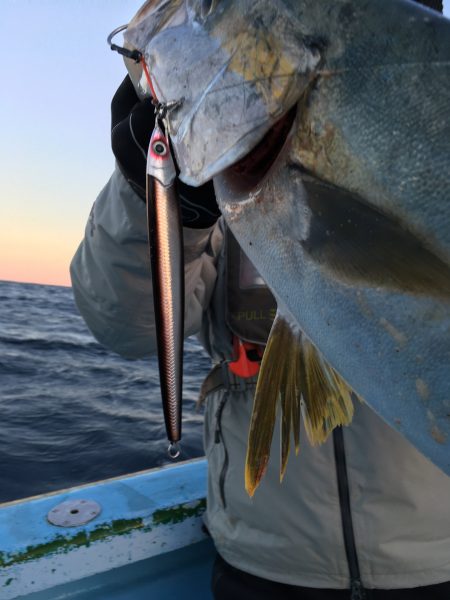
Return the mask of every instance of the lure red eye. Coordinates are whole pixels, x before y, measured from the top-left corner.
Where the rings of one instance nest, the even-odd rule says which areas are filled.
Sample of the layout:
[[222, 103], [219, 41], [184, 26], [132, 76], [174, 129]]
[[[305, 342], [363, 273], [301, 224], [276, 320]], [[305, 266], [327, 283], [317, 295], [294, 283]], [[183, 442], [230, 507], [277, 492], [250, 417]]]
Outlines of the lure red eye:
[[161, 139], [157, 139], [153, 141], [152, 146], [152, 151], [156, 156], [161, 157], [165, 157], [168, 153], [168, 149], [167, 145], [165, 141]]

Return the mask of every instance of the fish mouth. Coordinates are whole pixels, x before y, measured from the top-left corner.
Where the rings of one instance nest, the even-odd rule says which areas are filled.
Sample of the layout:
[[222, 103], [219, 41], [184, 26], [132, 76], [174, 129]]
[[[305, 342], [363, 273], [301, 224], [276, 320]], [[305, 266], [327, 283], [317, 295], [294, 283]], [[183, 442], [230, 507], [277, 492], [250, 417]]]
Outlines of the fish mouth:
[[283, 117], [279, 119], [257, 144], [253, 149], [242, 158], [222, 172], [219, 176], [221, 183], [226, 185], [227, 191], [233, 195], [246, 195], [257, 187], [269, 172], [278, 157], [284, 148], [292, 130], [297, 112], [297, 107], [295, 104]]

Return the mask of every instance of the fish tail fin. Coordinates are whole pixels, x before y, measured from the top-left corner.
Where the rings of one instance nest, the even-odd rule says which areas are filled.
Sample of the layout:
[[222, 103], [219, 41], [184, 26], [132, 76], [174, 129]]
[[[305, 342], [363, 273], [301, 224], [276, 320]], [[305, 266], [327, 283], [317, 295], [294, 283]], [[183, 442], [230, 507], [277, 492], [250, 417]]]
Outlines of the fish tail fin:
[[310, 443], [314, 445], [323, 443], [336, 426], [347, 424], [352, 420], [353, 412], [352, 391], [345, 382], [329, 364], [300, 330], [291, 326], [288, 321], [277, 313], [264, 354], [258, 379], [249, 434], [245, 471], [245, 486], [249, 495], [253, 496], [267, 468], [278, 406], [281, 405], [281, 449], [280, 480], [282, 480], [286, 469], [292, 432], [297, 455], [300, 445], [300, 415], [302, 416]]

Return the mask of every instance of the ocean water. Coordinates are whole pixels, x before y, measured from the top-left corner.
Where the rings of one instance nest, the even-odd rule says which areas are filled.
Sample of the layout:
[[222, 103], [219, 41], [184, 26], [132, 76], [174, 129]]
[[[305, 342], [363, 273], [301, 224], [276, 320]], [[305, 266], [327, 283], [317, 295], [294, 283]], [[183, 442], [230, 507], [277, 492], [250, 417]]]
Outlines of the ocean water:
[[[110, 352], [95, 341], [77, 311], [70, 288], [6, 282], [0, 283], [0, 502], [3, 502], [166, 464], [172, 461], [167, 456], [167, 442], [160, 397], [157, 359], [126, 360]], [[195, 411], [195, 405], [199, 387], [210, 366], [209, 358], [198, 343], [192, 338], [185, 342], [182, 456], [184, 460], [202, 455], [202, 414]]]

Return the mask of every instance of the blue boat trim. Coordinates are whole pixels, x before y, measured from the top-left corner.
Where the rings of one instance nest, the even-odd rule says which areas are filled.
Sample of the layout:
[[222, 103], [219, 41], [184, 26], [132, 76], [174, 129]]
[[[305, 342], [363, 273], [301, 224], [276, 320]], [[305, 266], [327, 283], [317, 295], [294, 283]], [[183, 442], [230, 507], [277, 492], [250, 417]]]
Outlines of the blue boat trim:
[[111, 537], [130, 533], [134, 530], [141, 529], [145, 532], [152, 531], [152, 527], [164, 524], [176, 524], [193, 517], [201, 517], [206, 509], [206, 500], [202, 499], [193, 505], [188, 503], [155, 511], [152, 516], [152, 526], [145, 524], [144, 519], [118, 519], [109, 523], [99, 524], [92, 532], [82, 531], [71, 537], [58, 535], [49, 542], [27, 547], [26, 550], [10, 555], [0, 551], [0, 567], [6, 567], [19, 563], [37, 559], [52, 553], [67, 552], [79, 546], [88, 546], [94, 542], [104, 540]]
[[[63, 491], [59, 494], [50, 494], [0, 506], [0, 596], [6, 600], [107, 571], [138, 560], [142, 560], [201, 541], [205, 538], [201, 518], [206, 506], [206, 460], [200, 459]], [[55, 505], [70, 499], [94, 499], [102, 508], [101, 513], [87, 525], [76, 527], [60, 527], [52, 525], [45, 519], [47, 514]]]

